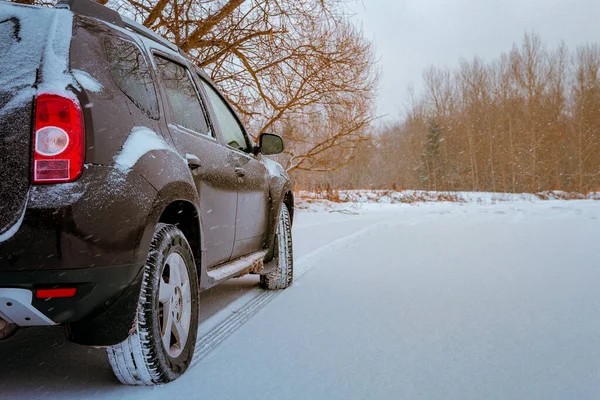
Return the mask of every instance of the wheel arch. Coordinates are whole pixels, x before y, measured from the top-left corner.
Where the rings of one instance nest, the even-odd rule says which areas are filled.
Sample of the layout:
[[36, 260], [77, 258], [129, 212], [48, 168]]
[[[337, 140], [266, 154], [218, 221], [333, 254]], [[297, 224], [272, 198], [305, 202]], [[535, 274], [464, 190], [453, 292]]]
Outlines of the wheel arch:
[[147, 221], [138, 250], [137, 259], [144, 262], [147, 256], [154, 231], [159, 223], [164, 223], [177, 226], [184, 234], [192, 250], [199, 276], [203, 265], [202, 254], [204, 247], [204, 241], [203, 228], [199, 206], [199, 201], [198, 194], [195, 187], [185, 182], [174, 182], [169, 184], [159, 191], [152, 210]]
[[291, 188], [285, 192], [283, 202], [287, 207], [290, 214], [290, 220], [293, 225], [294, 209], [294, 197]]
[[200, 268], [200, 263], [202, 251], [201, 239], [202, 241], [200, 217], [199, 211], [193, 203], [187, 200], [178, 199], [171, 202], [165, 207], [157, 223], [163, 223], [176, 226], [185, 236], [191, 248], [197, 268]]

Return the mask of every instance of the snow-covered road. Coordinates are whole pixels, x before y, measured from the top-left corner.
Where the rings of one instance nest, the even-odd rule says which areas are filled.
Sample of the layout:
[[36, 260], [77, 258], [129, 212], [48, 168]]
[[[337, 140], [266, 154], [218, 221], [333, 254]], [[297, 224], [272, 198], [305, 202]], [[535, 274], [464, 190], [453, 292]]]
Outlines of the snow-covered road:
[[103, 398], [164, 399], [176, 396], [193, 399], [600, 399], [600, 201], [519, 202], [499, 204], [371, 205], [356, 209], [357, 215], [304, 211], [297, 215], [294, 231], [297, 280], [292, 288], [275, 294], [257, 289], [257, 277], [241, 278], [202, 294], [200, 344], [196, 364], [181, 380], [159, 388], [121, 387], [112, 376], [103, 351], [68, 344], [59, 330], [29, 329], [0, 344], [0, 398]]

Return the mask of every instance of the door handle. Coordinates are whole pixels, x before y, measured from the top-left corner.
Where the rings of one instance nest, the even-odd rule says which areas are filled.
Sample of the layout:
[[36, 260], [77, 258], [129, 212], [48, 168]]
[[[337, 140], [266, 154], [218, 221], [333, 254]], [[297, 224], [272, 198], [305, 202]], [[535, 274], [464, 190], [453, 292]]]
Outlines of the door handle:
[[242, 177], [245, 176], [245, 170], [243, 168], [237, 167], [236, 166], [235, 171], [238, 177]]
[[189, 168], [193, 170], [198, 168], [201, 167], [201, 163], [199, 158], [193, 155], [187, 154], [186, 157]]

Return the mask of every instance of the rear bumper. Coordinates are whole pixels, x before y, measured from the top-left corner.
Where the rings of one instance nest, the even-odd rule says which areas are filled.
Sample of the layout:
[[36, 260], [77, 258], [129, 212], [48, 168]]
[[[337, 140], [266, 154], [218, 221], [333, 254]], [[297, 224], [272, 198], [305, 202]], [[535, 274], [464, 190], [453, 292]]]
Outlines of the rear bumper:
[[15, 324], [19, 326], [48, 326], [57, 324], [34, 307], [32, 303], [33, 299], [33, 292], [27, 289], [9, 288], [0, 288], [0, 317], [7, 322]]
[[[17, 323], [22, 326], [62, 324], [66, 326], [66, 335], [70, 341], [80, 344], [94, 346], [109, 346], [117, 344], [128, 338], [135, 324], [143, 274], [142, 265], [126, 265], [115, 267], [107, 267], [72, 270], [34, 271], [0, 271], [0, 301], [3, 293], [27, 292], [31, 296], [29, 313], [38, 314], [39, 318], [34, 320], [28, 315], [30, 320], [25, 322], [25, 314], [21, 315], [23, 320]], [[38, 299], [33, 295], [37, 289], [59, 288], [62, 287], [77, 287], [76, 297], [68, 298]], [[13, 315], [3, 319], [12, 320], [20, 317]], [[21, 303], [27, 309], [28, 300], [24, 299]]]
[[[0, 271], [0, 299], [2, 294], [2, 289], [27, 289], [32, 295], [29, 303], [44, 316], [56, 324], [61, 324], [88, 321], [96, 318], [110, 309], [116, 301], [129, 291], [137, 291], [134, 295], [136, 302], [139, 296], [139, 290], [136, 279], [140, 275], [141, 265], [126, 265], [124, 266], [79, 269], [75, 270], [9, 271]], [[36, 299], [33, 295], [37, 289], [61, 288], [59, 287], [77, 287], [76, 296], [69, 298]], [[18, 322], [12, 321], [20, 325], [33, 325]], [[4, 309], [0, 306], [0, 312]]]

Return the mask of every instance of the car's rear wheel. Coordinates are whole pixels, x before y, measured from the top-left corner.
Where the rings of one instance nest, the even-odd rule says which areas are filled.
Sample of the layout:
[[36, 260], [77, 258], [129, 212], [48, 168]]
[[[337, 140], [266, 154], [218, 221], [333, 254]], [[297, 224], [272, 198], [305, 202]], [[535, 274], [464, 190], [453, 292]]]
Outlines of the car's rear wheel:
[[133, 385], [151, 385], [167, 383], [176, 379], [186, 371], [190, 364], [194, 353], [198, 323], [198, 280], [192, 251], [183, 233], [173, 225], [159, 224], [154, 234], [145, 268], [135, 330], [126, 341], [107, 349], [110, 365], [121, 383]]
[[269, 274], [261, 275], [260, 282], [262, 287], [271, 290], [284, 289], [290, 286], [293, 281], [293, 260], [292, 243], [291, 220], [287, 206], [284, 203], [281, 208], [276, 234], [274, 257], [271, 263], [274, 263]]

